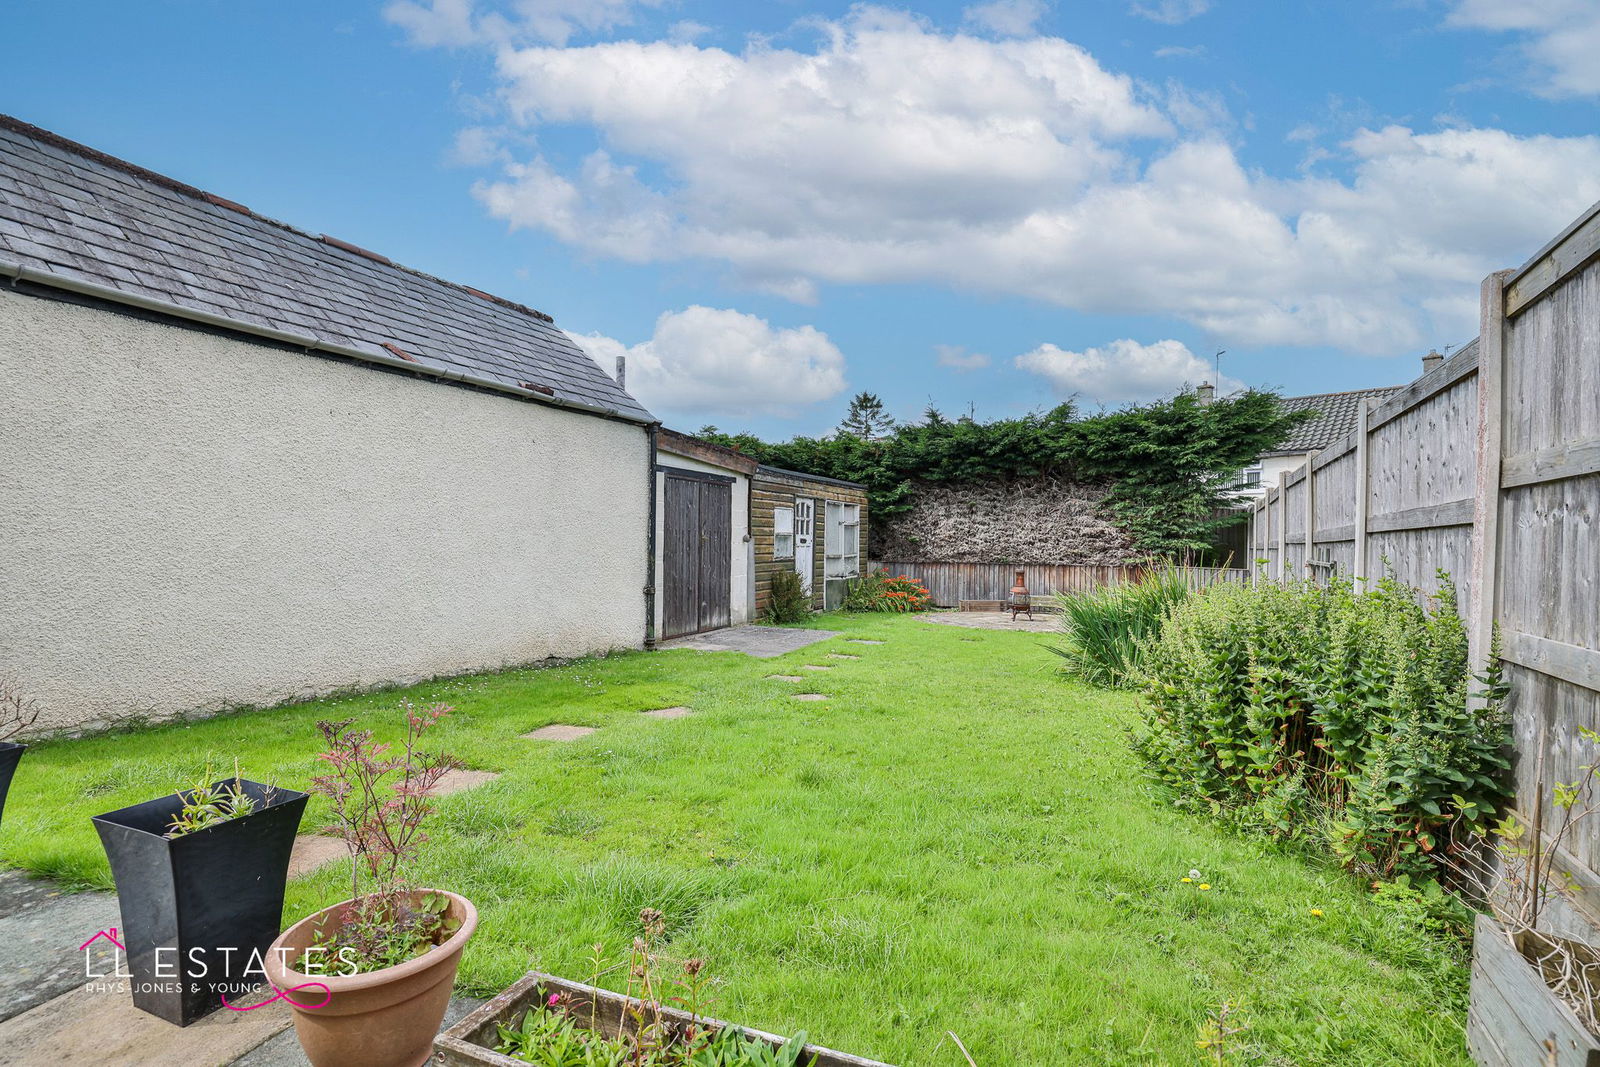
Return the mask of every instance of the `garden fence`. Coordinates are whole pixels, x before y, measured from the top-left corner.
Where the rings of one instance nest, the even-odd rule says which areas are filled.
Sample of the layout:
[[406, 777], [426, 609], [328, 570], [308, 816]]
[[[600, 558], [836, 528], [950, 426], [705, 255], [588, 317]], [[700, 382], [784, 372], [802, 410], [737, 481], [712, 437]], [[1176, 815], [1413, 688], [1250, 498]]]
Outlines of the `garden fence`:
[[[1416, 382], [1364, 410], [1350, 436], [1314, 454], [1252, 508], [1249, 525], [1253, 580], [1320, 579], [1336, 572], [1364, 583], [1390, 570], [1407, 583], [1434, 593], [1441, 569], [1457, 582], [1475, 664], [1484, 663], [1497, 626], [1511, 694], [1519, 810], [1530, 813], [1536, 794], [1548, 798], [1553, 783], [1575, 781], [1600, 754], [1578, 736], [1578, 726], [1600, 727], [1600, 259], [1600, 204], [1519, 269], [1492, 274], [1481, 286], [1480, 337]], [[1600, 917], [1600, 826], [1591, 826], [1573, 841], [1570, 853], [1586, 900]]]
[[[921, 581], [928, 588], [933, 603], [940, 607], [959, 607], [962, 602], [991, 602], [1008, 600], [1017, 570], [1023, 571], [1026, 584], [1035, 599], [1062, 593], [1084, 591], [1138, 579], [1147, 569], [1137, 566], [1113, 566], [947, 562], [873, 561], [868, 565]], [[1218, 581], [1244, 581], [1250, 573], [1244, 569], [1190, 568], [1186, 570], [1193, 584], [1202, 585]]]

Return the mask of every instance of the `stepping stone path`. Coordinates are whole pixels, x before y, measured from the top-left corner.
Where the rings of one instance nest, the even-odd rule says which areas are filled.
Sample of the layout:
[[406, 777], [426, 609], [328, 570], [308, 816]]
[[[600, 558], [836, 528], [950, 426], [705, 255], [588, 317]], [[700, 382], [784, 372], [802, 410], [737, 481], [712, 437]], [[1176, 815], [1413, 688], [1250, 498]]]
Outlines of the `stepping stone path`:
[[852, 643], [856, 643], [866, 645], [882, 645], [886, 642], [880, 640], [864, 639], [847, 639]]
[[307, 875], [331, 863], [349, 856], [347, 847], [342, 838], [312, 834], [296, 835], [288, 869], [288, 878], [293, 879]]
[[800, 682], [805, 680], [802, 676], [775, 674], [766, 676], [768, 680], [779, 680], [789, 682]]
[[497, 779], [500, 775], [495, 772], [457, 768], [447, 772], [439, 778], [431, 794], [436, 797], [440, 797], [475, 788]]
[[687, 716], [692, 713], [690, 708], [685, 706], [675, 706], [664, 708], [644, 711], [640, 714], [659, 719], [677, 719]]
[[813, 693], [793, 694], [792, 699], [803, 701], [825, 701], [829, 699], [828, 695]]
[[833, 669], [831, 666], [806, 664], [801, 667], [804, 669], [814, 671], [827, 671]]
[[594, 733], [596, 728], [582, 726], [562, 724], [551, 724], [522, 735], [523, 739], [550, 741], [569, 741], [578, 739]]
[[829, 657], [846, 660], [859, 660], [861, 657], [857, 655], [840, 653], [829, 653]]

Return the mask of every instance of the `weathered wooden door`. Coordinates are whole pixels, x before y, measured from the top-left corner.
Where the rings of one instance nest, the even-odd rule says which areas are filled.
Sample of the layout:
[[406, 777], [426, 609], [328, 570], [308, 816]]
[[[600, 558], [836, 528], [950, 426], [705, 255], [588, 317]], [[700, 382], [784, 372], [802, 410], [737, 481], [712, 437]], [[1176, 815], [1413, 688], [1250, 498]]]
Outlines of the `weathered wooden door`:
[[794, 515], [794, 546], [795, 566], [807, 594], [811, 594], [813, 581], [813, 568], [814, 500], [798, 497], [795, 502]]
[[664, 510], [662, 637], [671, 638], [730, 625], [732, 480], [690, 472], [666, 472], [662, 506]]

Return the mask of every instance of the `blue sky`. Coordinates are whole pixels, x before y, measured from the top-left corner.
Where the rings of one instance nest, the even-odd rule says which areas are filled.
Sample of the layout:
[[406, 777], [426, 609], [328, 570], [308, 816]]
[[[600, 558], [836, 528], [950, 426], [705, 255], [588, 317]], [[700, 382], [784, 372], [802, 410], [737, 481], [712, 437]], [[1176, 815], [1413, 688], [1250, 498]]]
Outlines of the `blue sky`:
[[1071, 394], [1090, 407], [1164, 394], [1209, 374], [1211, 353], [1222, 347], [1224, 382], [1314, 392], [1409, 381], [1422, 351], [1472, 337], [1478, 280], [1492, 269], [1518, 264], [1600, 195], [1600, 5], [1588, 0], [1002, 0], [904, 5], [688, 0], [524, 0], [24, 2], [13, 7], [0, 42], [0, 110], [298, 224], [548, 311], [604, 363], [626, 352], [632, 390], [673, 425], [753, 429], [771, 435], [827, 431], [854, 390], [874, 390], [903, 418], [929, 405], [990, 418], [1047, 406]]

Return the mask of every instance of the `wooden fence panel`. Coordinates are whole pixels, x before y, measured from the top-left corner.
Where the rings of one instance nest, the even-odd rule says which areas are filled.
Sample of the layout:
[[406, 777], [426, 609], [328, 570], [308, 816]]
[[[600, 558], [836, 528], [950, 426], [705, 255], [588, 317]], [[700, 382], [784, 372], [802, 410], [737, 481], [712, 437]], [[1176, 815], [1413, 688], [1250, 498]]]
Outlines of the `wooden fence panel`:
[[[1599, 204], [1520, 270], [1493, 275], [1482, 285], [1480, 338], [1401, 391], [1362, 412], [1357, 430], [1290, 474], [1251, 509], [1252, 576], [1256, 581], [1302, 578], [1334, 571], [1370, 581], [1389, 567], [1402, 581], [1432, 593], [1439, 570], [1454, 578], [1469, 627], [1475, 666], [1485, 658], [1497, 628], [1511, 693], [1518, 808], [1526, 815], [1539, 795], [1548, 802], [1553, 782], [1578, 780], [1600, 757], [1600, 750], [1580, 737], [1578, 727], [1600, 729], [1600, 259]], [[1600, 927], [1600, 823], [1584, 826], [1569, 850], [1584, 870], [1573, 872]], [[1309, 491], [1312, 512], [1309, 569], [1293, 551], [1304, 532], [1294, 513]]]
[[[1506, 284], [1498, 496], [1495, 596], [1488, 609], [1499, 625], [1512, 696], [1519, 808], [1528, 813], [1536, 796], [1549, 797], [1553, 783], [1579, 780], [1600, 753], [1579, 735], [1578, 727], [1600, 728], [1600, 263], [1570, 259], [1567, 248], [1593, 246], [1600, 218], [1593, 214]], [[1600, 913], [1600, 827], [1583, 824], [1568, 850], [1586, 870], [1574, 872], [1592, 911]], [[1542, 781], [1538, 780], [1541, 739], [1544, 744]]]
[[[962, 601], [1007, 601], [1017, 570], [1023, 570], [1030, 593], [1035, 597], [1045, 597], [1060, 593], [1085, 591], [1135, 580], [1145, 573], [1145, 569], [1133, 566], [1103, 566], [884, 561], [873, 561], [869, 566], [921, 581], [928, 589], [934, 604], [940, 607], [958, 607]], [[1194, 568], [1189, 571], [1192, 583], [1203, 585], [1218, 581], [1243, 581], [1249, 572], [1241, 568]]]

